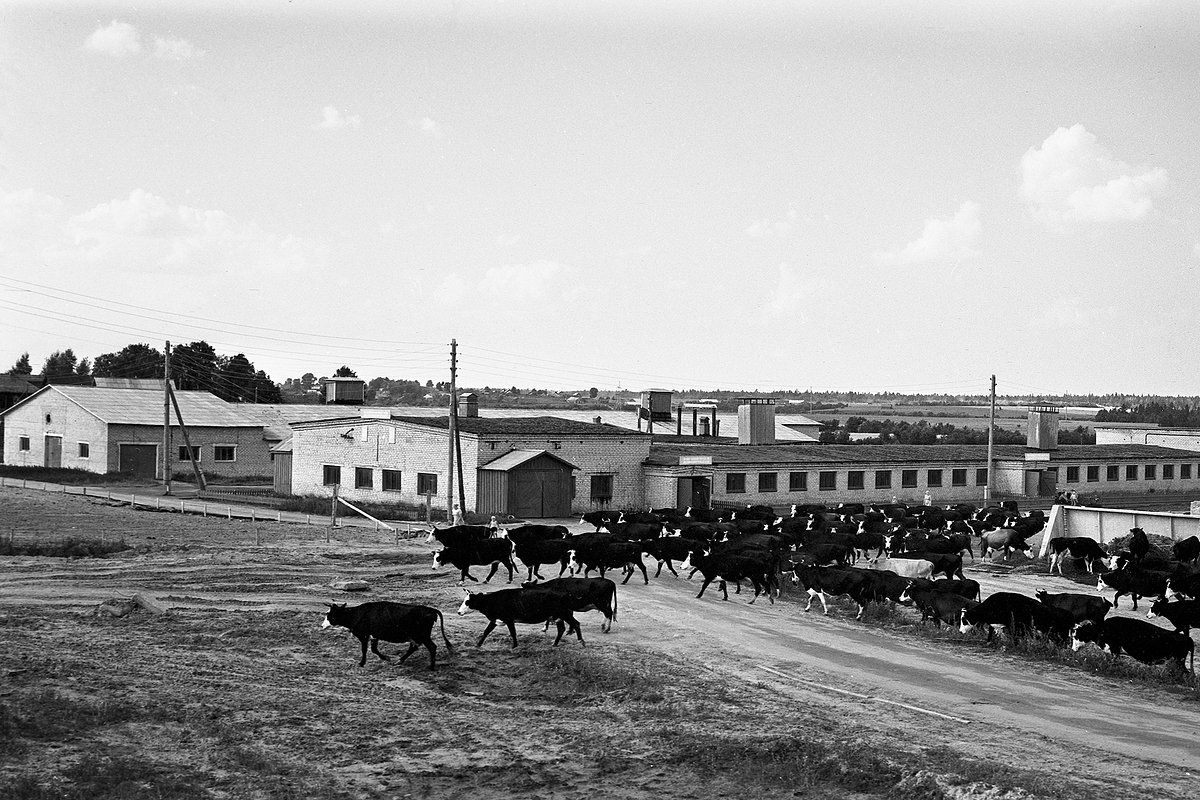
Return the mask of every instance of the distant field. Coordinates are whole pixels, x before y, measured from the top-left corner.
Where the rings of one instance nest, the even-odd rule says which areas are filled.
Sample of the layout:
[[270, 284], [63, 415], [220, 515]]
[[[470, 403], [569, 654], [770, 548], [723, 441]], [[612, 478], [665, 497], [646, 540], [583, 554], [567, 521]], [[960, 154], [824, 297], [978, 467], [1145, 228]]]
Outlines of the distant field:
[[[896, 422], [905, 421], [913, 424], [923, 420], [930, 424], [943, 423], [958, 427], [986, 429], [989, 413], [988, 406], [895, 405], [881, 404], [855, 404], [835, 411], [816, 411], [805, 415], [820, 421], [837, 420], [843, 424], [851, 417], [862, 417], [874, 420], [890, 419]], [[1006, 430], [1025, 431], [1028, 411], [1024, 406], [998, 406], [996, 412], [996, 427]], [[1089, 429], [1095, 427], [1094, 412], [1073, 411], [1060, 413], [1060, 428], [1073, 429], [1081, 425]], [[1107, 427], [1137, 427], [1138, 423], [1101, 423]]]

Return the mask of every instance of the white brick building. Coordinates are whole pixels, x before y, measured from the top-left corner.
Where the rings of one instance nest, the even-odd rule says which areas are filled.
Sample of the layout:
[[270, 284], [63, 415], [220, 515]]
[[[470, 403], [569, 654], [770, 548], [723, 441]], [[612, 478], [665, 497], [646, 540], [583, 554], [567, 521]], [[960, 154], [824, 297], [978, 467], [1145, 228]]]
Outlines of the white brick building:
[[[99, 473], [128, 472], [149, 479], [161, 478], [161, 449], [163, 444], [164, 398], [162, 390], [48, 385], [3, 412], [4, 460], [7, 465], [73, 468]], [[237, 477], [270, 476], [272, 469], [263, 424], [243, 413], [237, 404], [228, 403], [206, 391], [175, 391], [176, 397], [195, 453], [205, 474]], [[192, 472], [183, 436], [172, 408], [171, 472]]]
[[[641, 464], [649, 455], [651, 436], [610, 425], [580, 422], [550, 416], [505, 418], [463, 416], [459, 418], [463, 485], [467, 510], [483, 514], [510, 514], [521, 517], [557, 517], [601, 507], [625, 508], [645, 505]], [[346, 500], [423, 504], [428, 493], [434, 506], [445, 509], [450, 440], [447, 417], [392, 416], [390, 408], [366, 408], [358, 416], [292, 423], [292, 492], [299, 495], [331, 495], [335, 483]]]

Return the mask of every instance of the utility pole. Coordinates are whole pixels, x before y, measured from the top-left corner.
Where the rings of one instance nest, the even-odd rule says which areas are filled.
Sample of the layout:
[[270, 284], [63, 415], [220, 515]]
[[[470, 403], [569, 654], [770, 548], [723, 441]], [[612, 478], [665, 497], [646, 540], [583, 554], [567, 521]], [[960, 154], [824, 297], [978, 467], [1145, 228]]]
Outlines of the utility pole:
[[987, 481], [984, 493], [984, 500], [986, 505], [991, 499], [993, 484], [993, 460], [996, 393], [996, 376], [992, 374], [990, 384], [990, 407], [987, 452]]
[[164, 387], [163, 398], [164, 412], [163, 435], [162, 476], [165, 492], [168, 496], [171, 492], [170, 457], [171, 440], [170, 421], [171, 400], [170, 389], [170, 364], [171, 346], [168, 339], [165, 343], [164, 362]]
[[453, 525], [454, 494], [455, 458], [456, 452], [455, 443], [457, 432], [456, 372], [457, 352], [456, 340], [452, 339], [451, 343], [450, 380], [450, 406], [448, 416], [449, 448], [447, 479], [447, 500], [446, 517], [448, 524]]

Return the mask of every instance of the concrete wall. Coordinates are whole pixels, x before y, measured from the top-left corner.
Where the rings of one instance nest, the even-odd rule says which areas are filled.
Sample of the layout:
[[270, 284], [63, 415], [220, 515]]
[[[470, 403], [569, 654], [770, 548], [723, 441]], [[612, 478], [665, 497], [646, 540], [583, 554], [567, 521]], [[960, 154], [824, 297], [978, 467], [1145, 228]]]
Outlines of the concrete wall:
[[1096, 444], [1127, 444], [1154, 445], [1194, 451], [1200, 451], [1200, 430], [1181, 430], [1162, 429], [1155, 426], [1148, 426], [1144, 428], [1106, 428], [1098, 426], [1094, 428], [1096, 436]]
[[[200, 449], [200, 468], [205, 474], [229, 477], [273, 476], [274, 470], [269, 451], [271, 443], [264, 440], [262, 428], [195, 427], [188, 425], [188, 432], [192, 447]], [[120, 444], [162, 444], [162, 427], [131, 425], [110, 425], [108, 429], [108, 471], [115, 472], [119, 470]], [[187, 458], [179, 459], [180, 449], [186, 445], [181, 430], [173, 426], [171, 445], [171, 474], [183, 472], [192, 475], [191, 463]], [[235, 446], [235, 460], [231, 462], [215, 462], [214, 449], [216, 445]]]
[[[377, 502], [424, 503], [424, 497], [416, 493], [418, 473], [437, 474], [438, 493], [432, 504], [445, 509], [446, 501], [449, 436], [446, 430], [385, 420], [361, 419], [334, 426], [300, 427], [293, 430], [293, 491], [297, 494], [332, 495], [332, 488], [323, 485], [323, 464], [338, 465], [342, 470], [341, 496]], [[648, 437], [582, 437], [508, 437], [463, 434], [461, 438], [464, 491], [468, 511], [476, 507], [477, 468], [514, 449], [544, 450], [580, 468], [575, 473], [576, 490], [572, 503], [573, 513], [599, 507], [590, 500], [591, 475], [613, 474], [613, 508], [638, 507], [645, 504], [641, 468], [650, 451]], [[401, 491], [382, 491], [382, 469], [401, 471]], [[354, 489], [354, 467], [373, 469], [372, 488]]]
[[[713, 499], [720, 502], [777, 506], [804, 503], [849, 502], [892, 502], [921, 503], [928, 489], [935, 504], [963, 501], [979, 501], [983, 496], [983, 487], [975, 484], [975, 466], [950, 465], [931, 467], [942, 470], [942, 486], [929, 486], [928, 477], [929, 465], [856, 465], [822, 465], [818, 467], [750, 465], [715, 465], [713, 482]], [[728, 473], [745, 473], [746, 492], [741, 493], [727, 492], [727, 477]], [[759, 492], [759, 474], [775, 472], [777, 490], [773, 492]], [[791, 472], [807, 473], [807, 489], [803, 491], [790, 491], [789, 486]], [[909, 488], [901, 486], [903, 469], [917, 469], [917, 486]], [[876, 471], [891, 471], [891, 488], [875, 489]], [[952, 486], [952, 468], [966, 468], [966, 486]], [[834, 489], [825, 491], [820, 488], [820, 475], [823, 471], [835, 474]], [[849, 489], [849, 478], [852, 471], [863, 472], [863, 489]]]

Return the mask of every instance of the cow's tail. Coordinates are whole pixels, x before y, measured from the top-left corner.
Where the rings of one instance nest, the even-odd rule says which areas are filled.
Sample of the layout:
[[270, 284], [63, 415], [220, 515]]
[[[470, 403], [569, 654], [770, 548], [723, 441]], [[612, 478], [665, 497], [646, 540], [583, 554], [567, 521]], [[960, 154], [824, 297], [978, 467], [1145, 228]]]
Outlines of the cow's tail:
[[444, 629], [444, 618], [441, 611], [436, 609], [442, 636], [447, 649], [451, 653], [453, 654], [454, 648], [451, 642], [449, 641]]
[[617, 592], [614, 583], [613, 592], [613, 599], [612, 604], [613, 620], [615, 623], [617, 616], [617, 606], [618, 608]]

